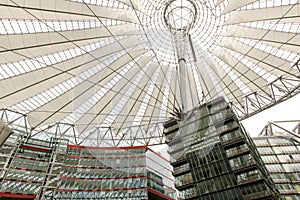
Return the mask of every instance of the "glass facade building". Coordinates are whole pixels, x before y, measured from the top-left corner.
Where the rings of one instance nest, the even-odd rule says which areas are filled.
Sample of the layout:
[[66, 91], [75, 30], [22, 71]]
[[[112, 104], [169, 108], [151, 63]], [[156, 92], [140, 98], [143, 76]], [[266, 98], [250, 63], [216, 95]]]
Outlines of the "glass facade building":
[[278, 199], [278, 192], [274, 187], [273, 183], [262, 162], [256, 150], [252, 141], [239, 123], [230, 107], [222, 97], [221, 98], [194, 109], [183, 118], [178, 120], [172, 119], [165, 123], [165, 134], [169, 144], [172, 164], [174, 168], [175, 183], [176, 187], [179, 191], [180, 199], [201, 199], [205, 200], [212, 199], [226, 199], [230, 200], [251, 199]]
[[110, 147], [91, 147], [68, 145], [66, 157], [62, 171], [60, 180], [54, 199], [151, 199], [150, 196], [155, 196], [156, 199], [174, 199], [175, 191], [172, 187], [173, 182], [172, 173], [169, 162], [159, 155], [144, 146], [114, 148]]
[[263, 161], [273, 180], [283, 199], [288, 200], [296, 200], [300, 199], [300, 147], [299, 138], [287, 135], [283, 136], [278, 136], [267, 136], [257, 137], [253, 139], [255, 143]]
[[124, 147], [117, 148], [111, 147], [93, 147], [73, 145], [69, 144], [68, 140], [51, 138], [50, 140], [40, 140], [35, 138], [27, 137], [27, 132], [14, 129], [12, 133], [3, 144], [0, 149], [0, 168], [1, 172], [0, 187], [0, 199], [90, 199], [122, 199], [137, 200], [141, 199], [170, 200], [175, 198], [174, 179], [172, 175], [172, 168], [169, 161], [146, 146]]

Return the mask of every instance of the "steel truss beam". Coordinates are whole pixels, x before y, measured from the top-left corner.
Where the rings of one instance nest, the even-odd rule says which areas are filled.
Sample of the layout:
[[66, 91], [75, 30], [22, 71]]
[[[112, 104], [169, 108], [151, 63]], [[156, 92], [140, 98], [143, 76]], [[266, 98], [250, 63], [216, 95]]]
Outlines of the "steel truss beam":
[[[51, 138], [66, 139], [71, 143], [76, 145], [97, 146], [140, 146], [138, 145], [146, 146], [165, 143], [165, 139], [163, 135], [163, 123], [156, 123], [152, 125], [150, 129], [146, 132], [143, 125], [139, 125], [135, 126], [127, 127], [120, 131], [111, 127], [98, 127], [84, 134], [78, 134], [76, 130], [76, 126], [70, 124], [64, 123], [58, 123], [52, 124], [48, 126], [37, 129], [32, 130], [27, 120], [27, 116], [23, 114], [13, 111], [5, 109], [6, 110], [0, 110], [0, 118], [11, 127], [15, 127], [19, 130], [21, 129], [25, 131], [30, 137], [28, 138], [46, 139], [50, 140]], [[119, 134], [115, 133], [119, 132]]]
[[[259, 136], [279, 136], [283, 135], [284, 136], [289, 135], [300, 139], [300, 120], [290, 120], [286, 121], [273, 121], [268, 123], [263, 129], [260, 133]], [[293, 128], [287, 128], [287, 125], [292, 125], [295, 127]], [[296, 127], [295, 125], [296, 123]]]
[[260, 93], [256, 92], [251, 93], [243, 97], [244, 101], [244, 105], [242, 106], [238, 106], [238, 105], [231, 102], [230, 104], [233, 109], [238, 116], [240, 120], [242, 120], [254, 115], [262, 111], [286, 100], [300, 93], [300, 75], [299, 78], [286, 78], [281, 76], [269, 84], [269, 87], [271, 91], [271, 93], [267, 96]]
[[78, 138], [78, 140], [80, 145], [97, 146], [140, 146], [138, 145], [146, 146], [165, 143], [165, 139], [163, 135], [163, 123], [155, 123], [147, 132], [142, 125], [133, 126], [125, 128], [117, 134], [116, 133], [120, 130], [109, 127], [99, 127], [94, 129], [84, 138]]

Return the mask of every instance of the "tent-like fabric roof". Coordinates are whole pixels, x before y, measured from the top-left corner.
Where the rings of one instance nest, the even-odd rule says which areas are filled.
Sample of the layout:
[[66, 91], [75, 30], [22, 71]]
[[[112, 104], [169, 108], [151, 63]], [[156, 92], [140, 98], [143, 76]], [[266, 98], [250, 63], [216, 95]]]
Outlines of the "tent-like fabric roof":
[[[90, 144], [99, 134], [116, 141], [124, 140], [129, 145], [163, 143], [162, 124], [181, 103], [179, 88], [178, 62], [176, 54], [176, 40], [165, 22], [166, 8], [174, 1], [164, 0], [2, 0], [0, 4], [0, 106], [26, 114], [30, 125], [34, 130], [58, 122], [74, 124], [76, 128], [75, 138], [78, 144], [89, 140]], [[186, 92], [190, 95], [189, 104], [196, 106], [220, 96], [224, 96], [242, 120], [299, 93], [300, 73], [299, 65], [300, 51], [300, 0], [180, 0], [192, 2], [196, 10], [193, 25], [189, 32], [189, 39], [185, 41], [187, 77], [189, 84]]]

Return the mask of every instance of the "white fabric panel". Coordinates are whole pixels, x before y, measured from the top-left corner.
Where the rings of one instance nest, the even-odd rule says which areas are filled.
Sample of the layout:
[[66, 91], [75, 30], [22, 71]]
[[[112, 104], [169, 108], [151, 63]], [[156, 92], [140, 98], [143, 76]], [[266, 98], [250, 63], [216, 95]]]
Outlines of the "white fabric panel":
[[126, 103], [124, 107], [122, 109], [120, 113], [116, 118], [114, 122], [115, 125], [115, 123], [119, 125], [121, 129], [124, 128], [128, 127], [133, 125], [133, 120], [134, 120], [137, 113], [137, 111], [141, 103], [140, 101], [136, 100], [137, 99], [141, 100], [146, 93], [145, 92], [145, 91], [140, 90], [146, 86], [142, 84], [143, 80], [142, 80], [138, 83], [140, 87], [141, 86], [141, 89], [138, 88], [137, 87], [131, 96], [131, 97]]
[[225, 99], [227, 96], [228, 101], [233, 103], [237, 106], [243, 107], [243, 97], [234, 96], [234, 92], [229, 90], [228, 87], [224, 87], [224, 91], [226, 95]]
[[[141, 80], [138, 85], [139, 87], [135, 88], [135, 90], [132, 96], [133, 97], [129, 99], [126, 104], [121, 111], [121, 115], [117, 117], [115, 121], [118, 123], [123, 122], [125, 121], [121, 119], [128, 114], [130, 118], [128, 125], [135, 125], [133, 122], [133, 121], [138, 113], [137, 113], [140, 106], [146, 94], [146, 92], [149, 86], [145, 81]], [[149, 80], [144, 74], [143, 79]]]
[[273, 20], [269, 20], [266, 22], [280, 23], [278, 24], [293, 23], [298, 23], [300, 20], [300, 15], [298, 16], [297, 16], [290, 18], [283, 18], [279, 20], [277, 19]]
[[[161, 122], [163, 121], [159, 121], [160, 110], [161, 104], [164, 94], [162, 92], [158, 92], [158, 94], [156, 98], [158, 99], [157, 103], [154, 106], [153, 112], [151, 114], [151, 118], [153, 118], [153, 121], [152, 119], [151, 124], [152, 124], [156, 122]], [[155, 88], [156, 91], [159, 91], [157, 90], [159, 89]]]
[[225, 1], [223, 0], [218, 0], [216, 4], [216, 7]]
[[[107, 113], [105, 114], [111, 113], [112, 110], [119, 102], [124, 96], [126, 92], [129, 88], [132, 83], [130, 82], [137, 74], [141, 70], [138, 65], [134, 65], [130, 71], [126, 73], [126, 75], [113, 86], [113, 88], [103, 97], [101, 99], [94, 107], [94, 109], [98, 111], [96, 112]], [[145, 56], [137, 63], [142, 64], [146, 64], [151, 61], [154, 57]], [[100, 123], [108, 116], [104, 115], [99, 115], [96, 120], [96, 121]], [[86, 127], [87, 130], [90, 127]], [[81, 120], [83, 119], [79, 119], [79, 121]]]
[[[49, 88], [49, 86], [53, 86], [60, 82], [62, 78], [64, 80], [72, 77], [70, 75], [64, 74], [58, 77], [54, 77], [50, 80], [47, 80], [48, 77], [54, 76], [59, 73], [59, 71], [51, 68], [47, 70], [43, 69], [37, 70], [34, 74], [30, 73], [25, 74], [21, 76], [16, 76], [12, 78], [3, 80], [0, 83], [3, 87], [0, 90], [1, 100], [0, 98], [0, 103], [2, 107], [7, 107], [20, 102], [28, 98], [33, 95], [37, 94], [40, 92]], [[31, 85], [31, 87], [27, 87]], [[10, 95], [6, 97], [6, 95]]]
[[298, 45], [300, 42], [300, 34], [291, 33], [275, 31], [261, 29], [245, 27], [237, 26], [233, 25], [228, 31], [222, 34], [223, 35], [229, 37], [236, 37], [247, 38], [265, 41], [284, 44], [286, 43], [289, 45]]
[[[294, 70], [290, 67], [290, 63], [287, 61], [281, 58], [277, 57], [265, 52], [247, 45], [231, 38], [226, 38], [221, 42], [221, 46], [225, 47], [226, 48], [240, 53], [247, 56], [247, 60], [249, 57], [251, 60], [255, 60], [254, 63], [257, 63], [260, 67], [262, 62], [263, 63], [267, 63], [264, 65], [264, 69], [270, 72], [279, 76], [284, 75], [288, 75], [288, 73], [292, 74]], [[279, 68], [283, 70], [284, 71], [282, 71], [275, 68]]]
[[[89, 54], [93, 57], [95, 58], [99, 58], [110, 55], [111, 54], [119, 52], [120, 50], [127, 49], [133, 47], [135, 47], [135, 48], [128, 52], [131, 56], [131, 52], [135, 52], [135, 50], [140, 50], [140, 47], [136, 47], [138, 46], [144, 43], [142, 42], [144, 41], [139, 40], [135, 37], [129, 37], [122, 40], [113, 43], [103, 47], [98, 50], [90, 52]], [[144, 50], [143, 48], [142, 50]]]
[[128, 24], [112, 26], [106, 28], [104, 27], [92, 29], [86, 29], [70, 31], [61, 31], [59, 35], [57, 32], [39, 33], [27, 34], [5, 35], [0, 35], [0, 46], [7, 49], [12, 50], [16, 50], [20, 48], [31, 48], [37, 46], [49, 45], [48, 48], [51, 48], [52, 44], [60, 43], [64, 43], [76, 41], [93, 39], [97, 38], [102, 39], [100, 38], [110, 37], [113, 35], [128, 35], [129, 32], [135, 29], [134, 25]]
[[173, 99], [175, 100], [174, 104], [178, 107], [176, 108], [181, 108], [182, 103], [181, 100], [179, 89], [178, 80], [178, 73], [176, 69], [174, 68], [172, 73], [172, 77], [170, 85], [173, 91], [173, 95], [174, 95]]
[[223, 89], [225, 90], [226, 95], [228, 95], [230, 100], [231, 101], [236, 102], [240, 105], [243, 105], [244, 101], [243, 98], [244, 94], [243, 93], [232, 80], [232, 79], [227, 76], [225, 76], [222, 80], [225, 86]]
[[[169, 92], [168, 101], [168, 107], [173, 108], [174, 106], [178, 106], [174, 98], [175, 98], [174, 92], [175, 94], [175, 89], [176, 88], [172, 87], [172, 80], [177, 78], [176, 77], [176, 76], [174, 77], [173, 69], [172, 67], [170, 74], [171, 72], [171, 77], [169, 81], [167, 82], [165, 82], [167, 88], [168, 86], [170, 90]], [[169, 114], [168, 112], [167, 114]]]
[[[69, 72], [72, 74], [77, 76], [81, 69], [81, 71], [89, 68], [99, 64], [98, 60], [92, 61], [96, 59], [89, 55], [83, 55], [76, 57], [54, 65], [17, 76], [6, 79], [0, 81], [0, 84], [4, 86], [3, 88], [0, 88], [1, 97], [5, 96], [15, 91], [21, 90], [17, 93], [15, 93], [7, 98], [1, 99], [0, 100], [3, 107], [12, 105], [32, 96], [32, 94], [37, 94], [62, 82], [67, 79], [71, 77], [71, 75], [64, 73], [58, 76], [62, 71], [68, 71], [72, 68], [76, 66], [81, 66]], [[99, 59], [121, 50], [122, 48], [118, 43], [114, 43], [89, 53], [92, 55], [95, 55]], [[122, 46], [125, 48], [131, 47], [128, 45], [135, 45], [140, 44], [140, 41], [134, 40], [134, 38], [128, 38], [121, 41]], [[126, 54], [126, 62], [128, 62], [131, 58]], [[146, 51], [142, 50], [140, 53], [144, 53]], [[91, 63], [84, 64], [89, 61]], [[53, 77], [49, 79], [52, 75]], [[30, 85], [34, 85], [30, 87]]]
[[[99, 83], [105, 82], [110, 80], [117, 75], [116, 74], [115, 72], [112, 72], [116, 70], [120, 71], [120, 69], [111, 69], [113, 70], [108, 69], [107, 70], [101, 71], [99, 74], [99, 75], [91, 77], [89, 80], [89, 81], [93, 83], [85, 82], [83, 83], [78, 87], [77, 88], [78, 91], [85, 91], [80, 89], [83, 88], [87, 88], [94, 83], [101, 80], [101, 82]], [[102, 88], [98, 87], [95, 87], [94, 89], [88, 91], [85, 95], [73, 102], [73, 104], [75, 107], [79, 106], [85, 102], [95, 93]], [[134, 60], [136, 58], [140, 55], [144, 54], [147, 51], [143, 50], [138, 50], [140, 51], [136, 51], [132, 52], [132, 56]], [[143, 57], [139, 63], [142, 65], [146, 64], [150, 60], [154, 57]], [[131, 76], [132, 71], [132, 70], [128, 72], [127, 73], [122, 80], [131, 80], [131, 77], [135, 75], [136, 74], [132, 74]], [[123, 64], [122, 64], [118, 63], [119, 64], [114, 66], [118, 67], [125, 65]], [[108, 76], [109, 77], [102, 80], [101, 79], [106, 76]], [[113, 95], [112, 96], [108, 96], [112, 99]], [[125, 93], [126, 90], [122, 92]], [[117, 90], [117, 88], [113, 89], [116, 90]], [[134, 72], [137, 73], [138, 71]], [[103, 85], [105, 84], [100, 84]], [[121, 84], [120, 87], [122, 86]]]
[[299, 22], [299, 19], [296, 21], [300, 14], [299, 12], [300, 8], [300, 4], [296, 4], [298, 5], [288, 5], [284, 6], [267, 8], [263, 8], [251, 10], [242, 10], [235, 13], [230, 17], [228, 19], [225, 23], [227, 25], [235, 24], [240, 23], [256, 21], [272, 20], [276, 20], [283, 18], [289, 18], [293, 20], [295, 22]]
[[[130, 52], [131, 57], [127, 54], [120, 59], [111, 64], [109, 68], [108, 68], [102, 72], [102, 76], [103, 78], [100, 83], [103, 85], [110, 81], [116, 74], [118, 74], [120, 69], [122, 69], [122, 67], [132, 61], [132, 59], [135, 59], [140, 56], [147, 52], [147, 50], [141, 49], [139, 50], [138, 50]], [[148, 57], [144, 57], [137, 63], [143, 62], [147, 59], [151, 59], [153, 57], [150, 57], [146, 56]]]
[[102, 39], [101, 38], [97, 39], [94, 39], [71, 42], [62, 43], [56, 44], [52, 44], [50, 49], [49, 46], [37, 46], [33, 48], [30, 48], [30, 50], [25, 48], [25, 49], [22, 48], [17, 50], [11, 51], [1, 52], [0, 57], [0, 64], [13, 62], [21, 60], [24, 60], [40, 56], [44, 56], [55, 52], [59, 52], [64, 50], [76, 48], [78, 46], [82, 46], [98, 41], [99, 43]]
[[232, 56], [227, 52], [223, 49], [218, 50], [213, 53], [222, 60], [231, 67], [240, 79], [253, 91], [258, 91], [262, 90], [267, 92], [269, 95], [270, 91], [267, 85], [267, 81], [254, 72], [249, 68], [243, 64], [237, 59]]
[[187, 90], [186, 90], [188, 105], [190, 105], [190, 107], [187, 107], [187, 111], [191, 110], [192, 109], [197, 105], [199, 105], [200, 100], [199, 100], [196, 86], [195, 81], [195, 80], [192, 69], [189, 67], [187, 67], [188, 80], [187, 84]]
[[[166, 77], [165, 76], [167, 72], [165, 68], [161, 66], [156, 66], [159, 67], [161, 69], [158, 77], [154, 84], [155, 84], [154, 88], [160, 88], [161, 91], [159, 92], [163, 93], [165, 86], [166, 82], [165, 84]], [[148, 104], [145, 112], [145, 116], [142, 118], [141, 123], [146, 122], [148, 121], [151, 116], [152, 113], [148, 113], [147, 111], [149, 107], [153, 107], [153, 106], [157, 107], [158, 106], [154, 104], [156, 103], [154, 103], [150, 105]], [[148, 82], [142, 81], [141, 85], [146, 84], [148, 84], [141, 99], [142, 100], [143, 100], [149, 87], [150, 87], [151, 83], [153, 83], [154, 80], [152, 79]], [[152, 99], [155, 101], [157, 100], [156, 97], [150, 94], [151, 95], [150, 99]], [[136, 109], [132, 114], [135, 112], [136, 114], [139, 109], [139, 107], [136, 107]], [[152, 73], [150, 77], [153, 75], [156, 69], [152, 69]], [[163, 102], [156, 102], [159, 103], [161, 107], [161, 104]], [[133, 123], [132, 125], [134, 125]], [[156, 117], [155, 118], [156, 120]]]
[[[72, 48], [78, 47], [95, 42], [101, 42], [102, 39], [92, 39], [87, 41], [83, 40], [83, 41], [68, 42], [60, 44], [52, 44], [50, 48], [50, 46], [39, 46], [34, 48], [30, 48], [30, 50], [26, 49], [22, 49], [13, 51], [1, 52], [0, 57], [0, 64], [5, 63], [13, 62], [19, 60], [20, 60], [37, 57], [38, 56], [44, 56], [53, 53], [58, 52]], [[128, 36], [130, 37], [120, 40], [119, 42], [124, 48], [133, 47], [139, 45], [143, 43], [143, 41], [137, 39], [137, 37], [133, 36]], [[116, 51], [121, 50], [121, 46], [116, 43], [109, 50], [106, 46], [101, 48], [103, 50], [99, 50], [94, 54], [91, 52], [95, 57], [98, 57], [99, 55], [103, 55], [103, 53], [114, 52], [118, 52]], [[26, 57], [24, 57], [20, 55], [24, 55]]]
[[[74, 99], [81, 95], [87, 95], [83, 93], [74, 93], [74, 89], [72, 89], [58, 97], [50, 102], [40, 107], [34, 111], [28, 114], [30, 115], [32, 119], [40, 119], [42, 123], [40, 124], [35, 124], [39, 122], [31, 121], [30, 124], [35, 127], [36, 125], [42, 126], [40, 125], [50, 124], [60, 120], [65, 117], [66, 117], [68, 113], [73, 111], [73, 106], [72, 101], [73, 103]], [[119, 69], [129, 61], [127, 53], [117, 61], [110, 65], [110, 69], [111, 68], [117, 71]], [[49, 110], [54, 111], [56, 110], [61, 112], [64, 114], [56, 114], [52, 116], [48, 116], [51, 114], [47, 112], [43, 112], [44, 110], [48, 111]], [[136, 55], [137, 57], [144, 53], [144, 50], [140, 51], [137, 51]], [[62, 109], [58, 108], [62, 105], [68, 105]], [[83, 97], [86, 98], [88, 97]]]
[[[177, 75], [175, 68], [170, 68], [172, 69], [163, 69], [165, 72], [165, 74], [170, 73], [171, 75], [171, 77], [167, 83], [167, 78], [164, 83], [164, 87], [169, 87], [169, 92], [167, 105], [167, 115], [171, 112], [173, 111], [168, 109], [170, 108], [174, 108], [175, 107], [179, 108], [179, 107], [181, 100], [179, 99], [179, 95], [178, 91], [179, 89], [178, 85], [175, 85], [175, 81], [177, 81], [177, 78], [176, 73]], [[164, 68], [165, 68], [165, 66], [161, 67]], [[170, 70], [170, 72], [167, 71]], [[158, 116], [161, 117], [163, 116]], [[174, 83], [173, 81], [174, 79]], [[162, 89], [164, 89], [163, 87]], [[176, 93], [175, 91], [176, 89]], [[176, 98], [178, 99], [175, 99]]]
[[220, 72], [220, 76], [223, 77], [222, 80], [225, 86], [224, 89], [228, 90], [229, 94], [233, 96], [232, 97], [231, 100], [237, 102], [241, 105], [243, 105], [243, 98], [244, 94], [236, 84], [223, 70], [224, 69], [220, 69], [219, 72]]
[[238, 8], [242, 7], [251, 3], [258, 1], [259, 0], [230, 0], [229, 3], [222, 13], [223, 14], [225, 14], [232, 11], [237, 9]]
[[35, 19], [35, 17], [42, 19], [52, 19], [67, 20], [78, 19], [82, 15], [91, 18], [97, 17], [102, 18], [116, 19], [118, 20], [135, 23], [139, 23], [133, 10], [121, 9], [107, 7], [103, 6], [86, 4], [82, 3], [67, 1], [56, 0], [56, 2], [45, 0], [32, 0], [28, 1], [20, 0], [14, 0], [12, 3], [10, 0], [6, 0], [6, 2], [2, 4], [13, 7], [19, 6], [25, 8], [27, 12], [14, 12], [13, 14], [5, 13], [10, 15], [3, 18], [11, 17], [17, 19]]
[[[155, 83], [155, 87], [158, 88], [159, 88], [160, 92], [161, 94], [162, 92], [162, 96], [164, 96], [163, 91], [164, 93], [165, 81], [167, 72], [167, 68], [165, 67], [160, 67], [160, 70], [159, 75]], [[162, 100], [163, 99], [159, 99], [158, 103], [159, 101], [161, 104]], [[155, 99], [155, 96], [154, 97]]]
[[150, 99], [147, 107], [145, 111], [144, 118], [143, 116], [142, 122], [149, 122], [145, 124], [145, 129], [148, 130], [152, 125], [153, 124], [159, 121], [160, 115], [160, 109], [162, 105], [162, 100], [164, 96], [163, 91], [164, 93], [165, 81], [162, 79], [165, 79], [163, 73], [165, 74], [167, 73], [167, 69], [163, 67], [160, 66], [160, 73], [155, 82], [155, 86], [151, 94], [151, 98]]
[[152, 126], [150, 125], [159, 121], [159, 117], [161, 104], [163, 98], [163, 94], [162, 91], [158, 91], [160, 90], [156, 87], [155, 87], [152, 93], [152, 98], [150, 100], [149, 104], [153, 105], [148, 107], [145, 113], [145, 116], [150, 116], [151, 120], [149, 120], [149, 125]]
[[[107, 116], [112, 110], [115, 106], [120, 100], [123, 96], [125, 91], [129, 88], [130, 84], [126, 84], [129, 82], [128, 81], [127, 79], [131, 80], [135, 74], [136, 73], [138, 72], [138, 68], [134, 68], [136, 69], [130, 71], [136, 71], [132, 73], [126, 74], [126, 78], [119, 80], [115, 87], [114, 87], [103, 96], [100, 101], [99, 101], [88, 111], [95, 113], [95, 116], [92, 116], [84, 115], [75, 122], [75, 124], [81, 124], [83, 125], [77, 126], [78, 131], [80, 134], [84, 131], [85, 132], [93, 128], [95, 123], [97, 124], [101, 124], [101, 123]], [[122, 94], [117, 94], [117, 92], [121, 92], [118, 90], [122, 90]], [[87, 122], [89, 123], [84, 123]], [[93, 124], [88, 124], [91, 123]]]
[[205, 64], [205, 68], [206, 72], [209, 68], [210, 70], [211, 71], [215, 73], [213, 74], [211, 74], [210, 81], [213, 85], [211, 86], [215, 89], [214, 94], [215, 92], [217, 96], [223, 96], [225, 95], [222, 90], [224, 86], [221, 84], [223, 83], [220, 76], [219, 75], [219, 71], [216, 66], [215, 62], [212, 59], [211, 55], [206, 55], [203, 59]]
[[[136, 64], [125, 76], [126, 77], [122, 79], [107, 93], [109, 94], [105, 96], [100, 100], [102, 101], [96, 104], [98, 105], [95, 105], [96, 110], [102, 111], [102, 109], [104, 113], [110, 113], [115, 104], [119, 102], [119, 99], [121, 99], [130, 86], [130, 84], [128, 80], [132, 80], [133, 77], [136, 76], [140, 69]], [[97, 120], [97, 121], [102, 122], [105, 118], [107, 116], [99, 116]], [[106, 103], [107, 103], [109, 102], [110, 107], [105, 107]], [[151, 75], [151, 69], [149, 73], [149, 71], [145, 72], [149, 75]], [[118, 92], [121, 94], [116, 94]]]
[[[163, 104], [161, 104], [161, 108], [160, 109], [161, 111], [159, 115], [159, 121], [163, 121], [168, 118], [171, 117], [170, 113], [176, 105], [174, 102], [174, 97], [172, 94], [171, 96], [173, 88], [171, 88], [170, 84], [172, 77], [173, 68], [172, 68], [168, 66], [162, 66], [162, 68], [167, 68], [163, 71], [165, 71], [165, 79], [163, 83], [163, 93], [164, 95], [162, 100], [163, 102]], [[147, 130], [151, 128], [149, 127], [147, 127]], [[196, 95], [198, 99], [197, 92], [196, 94]], [[168, 101], [166, 102], [166, 104], [164, 100]], [[146, 118], [145, 121], [147, 120]]]
[[[77, 103], [77, 105], [81, 105], [82, 104], [90, 98], [97, 90], [102, 89], [100, 88], [96, 88], [92, 91], [90, 91], [90, 95], [86, 95], [85, 94], [86, 98], [83, 98], [79, 100], [75, 100], [77, 101], [73, 103]], [[97, 75], [92, 77], [93, 79], [88, 80], [91, 81], [89, 82], [95, 83], [98, 81], [100, 81], [100, 79], [106, 76], [108, 74], [104, 75], [105, 74], [103, 71]], [[142, 66], [145, 63], [150, 62], [148, 61], [152, 59], [152, 57], [143, 57], [142, 60], [144, 60], [139, 62]], [[84, 91], [84, 88], [88, 88], [88, 86], [92, 83], [88, 83], [87, 81], [86, 85], [87, 84], [86, 86], [85, 83], [81, 84], [80, 87], [82, 87], [83, 90], [78, 89], [80, 90], [77, 91]], [[107, 69], [106, 71], [109, 71], [111, 73], [110, 77], [113, 76], [115, 76], [115, 73], [112, 73], [111, 70]], [[136, 57], [134, 56], [133, 56], [134, 58]], [[143, 62], [145, 60], [147, 61]], [[102, 83], [103, 81], [103, 80], [101, 81]], [[107, 78], [106, 79], [107, 81]]]
[[[94, 60], [94, 58], [86, 54], [79, 56], [51, 66], [44, 68], [28, 73], [22, 75], [9, 78], [10, 79], [1, 80], [0, 83], [5, 86], [14, 86], [14, 88], [9, 88], [9, 87], [4, 90], [2, 90], [0, 94], [4, 96], [9, 94], [13, 91], [20, 90], [21, 93], [25, 92], [27, 95], [22, 94], [18, 93], [19, 94], [14, 94], [14, 96], [11, 100], [7, 100], [7, 103], [10, 104], [18, 102], [27, 97], [34, 91], [35, 93], [39, 93], [44, 90], [49, 88], [61, 82], [70, 77], [71, 76], [65, 73], [58, 76], [54, 77], [49, 80], [50, 77], [55, 75], [61, 73], [61, 71], [67, 71], [76, 66], [84, 65], [85, 68], [89, 68], [99, 63], [99, 61], [93, 61], [92, 63], [86, 64], [84, 63]], [[117, 44], [115, 43], [101, 49], [96, 50], [95, 53], [100, 58], [104, 56], [108, 53], [112, 53], [110, 51], [117, 51], [122, 48]], [[82, 68], [80, 67], [76, 69], [69, 72], [73, 74], [77, 75]], [[38, 82], [39, 84], [32, 87], [28, 86], [33, 85]], [[16, 96], [17, 95], [21, 98], [17, 98]], [[7, 105], [3, 102], [2, 102], [5, 106]], [[25, 89], [28, 88], [28, 90]]]
[[[142, 100], [144, 95], [146, 95], [147, 87], [149, 87], [150, 86], [149, 81], [150, 81], [148, 77], [147, 76], [151, 77], [153, 74], [155, 70], [155, 69], [150, 67], [147, 71], [147, 73], [146, 71], [147, 77], [145, 74], [144, 79], [145, 81], [146, 79], [146, 82], [142, 80], [144, 82], [140, 84], [139, 83], [139, 87], [143, 88], [143, 84], [147, 84], [147, 86], [145, 90], [143, 91], [140, 90], [142, 89], [136, 88], [137, 91], [142, 92], [143, 97], [138, 99]], [[136, 70], [136, 72], [133, 72], [133, 77], [137, 75], [139, 71], [137, 67]], [[123, 91], [123, 95], [127, 90], [126, 88], [121, 91]], [[135, 101], [135, 99], [131, 99], [131, 101]], [[129, 84], [127, 88], [130, 86]], [[121, 96], [120, 97], [121, 99]], [[124, 113], [124, 110], [123, 111]]]
[[[213, 83], [210, 76], [205, 68], [205, 67], [209, 67], [207, 63], [205, 62], [199, 62], [199, 61], [194, 64], [196, 64], [196, 68], [198, 72], [199, 77], [202, 90], [203, 90], [206, 101], [210, 101], [216, 97], [218, 97], [218, 93], [215, 87], [215, 84], [217, 83]], [[208, 66], [203, 66], [206, 65]]]
[[151, 103], [151, 106], [148, 106], [145, 113], [145, 116], [150, 116], [151, 119], [153, 116], [153, 120], [149, 123], [153, 123], [153, 121], [157, 122], [159, 117], [159, 113], [157, 114], [156, 115], [157, 110], [160, 111], [160, 108], [162, 103], [162, 99], [164, 95], [163, 93], [164, 89], [164, 79], [166, 78], [165, 76], [167, 72], [166, 68], [160, 66], [159, 69], [160, 69], [159, 74], [154, 84], [155, 84], [149, 103]]
[[60, 21], [67, 20], [69, 21], [73, 19], [82, 20], [93, 20], [97, 19], [95, 15], [94, 17], [91, 13], [84, 15], [80, 15], [77, 13], [57, 13], [56, 14], [54, 10], [48, 12], [48, 11], [33, 10], [29, 8], [28, 11], [32, 14], [30, 14], [24, 10], [17, 7], [12, 7], [4, 5], [0, 6], [1, 11], [0, 14], [0, 18], [9, 19], [17, 19], [22, 20], [26, 19], [31, 20], [36, 20], [37, 18], [43, 20], [56, 20]]
[[262, 44], [264, 44], [277, 48], [285, 50], [292, 52], [299, 53], [300, 51], [300, 46], [292, 45], [285, 45], [281, 43], [275, 43], [271, 41], [261, 41]]
[[204, 80], [204, 78], [202, 74], [200, 73], [199, 72], [198, 66], [197, 65], [197, 69], [196, 69], [198, 74], [201, 87], [201, 88], [203, 92], [203, 94], [206, 100], [207, 98], [208, 102], [211, 98], [209, 91], [209, 89]]
[[141, 3], [140, 4], [140, 0], [118, 0], [118, 1], [123, 3], [135, 9], [136, 10], [143, 12], [144, 12], [144, 9]]
[[63, 118], [69, 113], [66, 112], [70, 112], [74, 109], [71, 103], [73, 99], [74, 100], [75, 96], [73, 96], [73, 90], [70, 90], [67, 92], [36, 110], [28, 114], [28, 121], [31, 127], [35, 128], [36, 127], [54, 123], [55, 122], [59, 121]]
[[[124, 107], [126, 108], [121, 110], [121, 118], [123, 114], [124, 115], [128, 114], [128, 108], [132, 109], [131, 110], [130, 112], [131, 114], [129, 122], [127, 125], [131, 126], [135, 126], [137, 124], [132, 122], [139, 113], [138, 112], [143, 101], [147, 93], [148, 88], [151, 86], [152, 79], [149, 79], [145, 74], [139, 85], [140, 88], [136, 88], [132, 97], [127, 103], [128, 104]], [[150, 77], [153, 75], [156, 69], [155, 68], [153, 69], [148, 69], [147, 75], [150, 75]], [[144, 117], [145, 115], [148, 120], [150, 115], [152, 114], [145, 112]], [[118, 122], [122, 122], [122, 119], [120, 118], [119, 117], [115, 120]], [[152, 96], [149, 98], [154, 99], [156, 98]], [[139, 101], [134, 100], [136, 99], [139, 99]]]
[[[237, 26], [233, 26], [233, 27], [228, 29], [228, 31], [222, 34], [223, 36], [230, 37], [237, 37], [253, 39], [258, 40], [264, 44], [265, 44], [279, 48], [288, 50], [289, 51], [299, 53], [300, 51], [299, 43], [291, 44], [289, 40], [289, 38], [293, 38], [293, 40], [299, 40], [299, 34], [289, 33], [280, 32], [276, 31], [269, 31], [269, 34], [262, 38], [261, 37], [266, 34], [268, 30], [257, 29], [253, 28]], [[286, 37], [286, 41], [289, 41], [289, 43], [284, 43], [284, 41], [277, 39], [277, 34], [280, 35], [284, 35], [281, 37]], [[273, 38], [269, 35], [272, 34]]]
[[[211, 67], [220, 79], [222, 79], [223, 85], [224, 90], [225, 88], [225, 92], [226, 94], [230, 94], [231, 96], [230, 100], [237, 102], [242, 105], [243, 103], [243, 93], [233, 80], [228, 76], [220, 64], [216, 62], [212, 62], [206, 59], [207, 64]], [[216, 64], [216, 68], [215, 66]]]

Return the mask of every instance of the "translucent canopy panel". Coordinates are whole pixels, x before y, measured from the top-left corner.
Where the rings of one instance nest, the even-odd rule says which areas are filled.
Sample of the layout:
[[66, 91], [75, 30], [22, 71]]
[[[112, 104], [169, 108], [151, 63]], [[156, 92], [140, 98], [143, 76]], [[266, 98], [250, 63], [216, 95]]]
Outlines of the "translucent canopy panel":
[[[74, 133], [67, 135], [74, 143], [92, 145], [145, 145], [163, 143], [162, 123], [183, 107], [181, 82], [185, 79], [186, 104], [191, 108], [222, 96], [228, 101], [242, 120], [299, 93], [300, 75], [299, 67], [300, 49], [300, 1], [294, 0], [162, 0], [1, 0], [0, 8], [0, 107], [26, 115], [31, 128], [37, 131], [59, 122], [74, 125]], [[179, 59], [184, 59], [184, 77], [179, 69]]]

